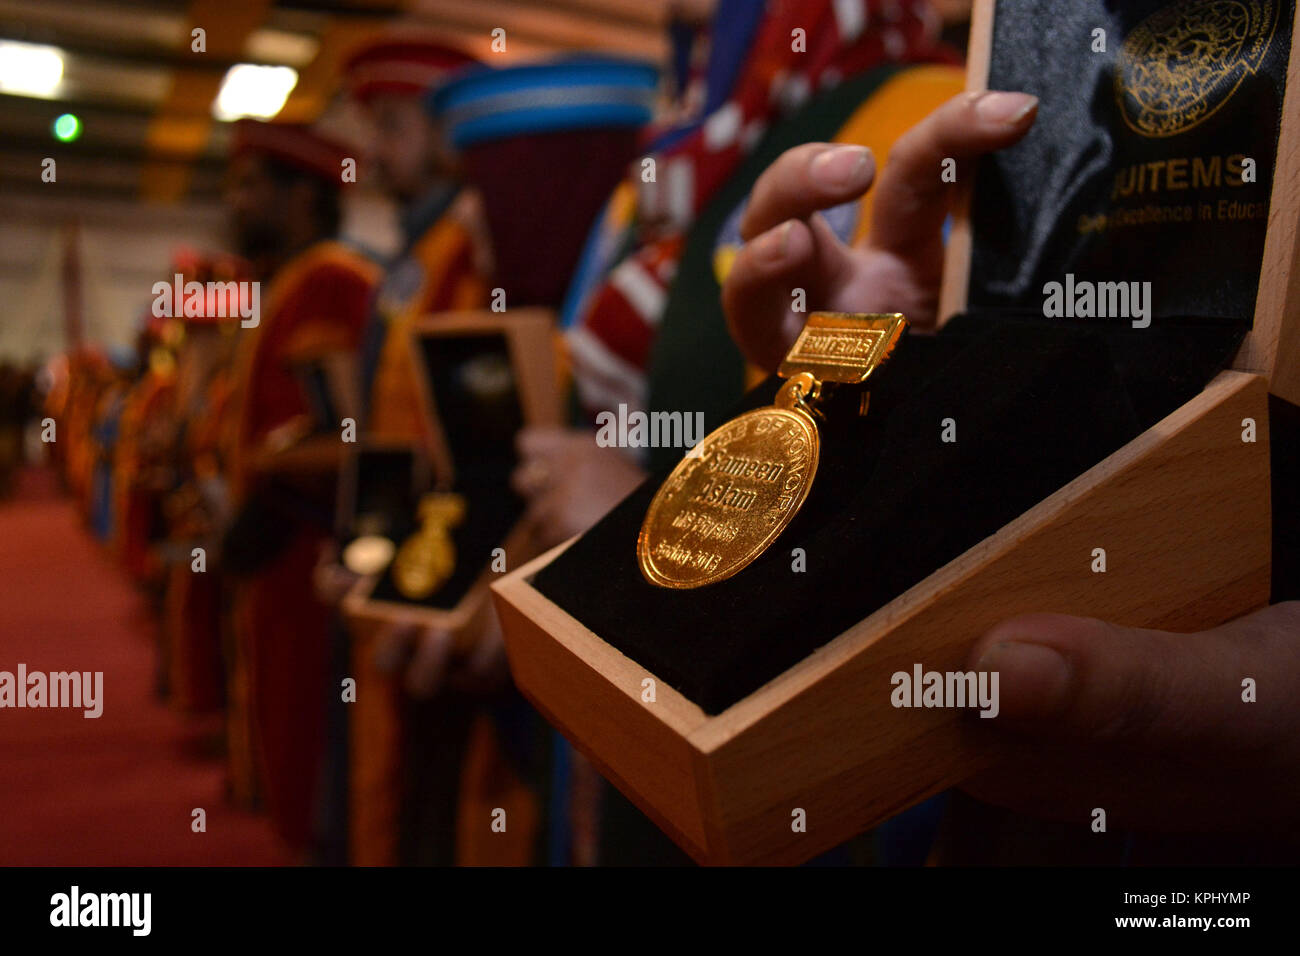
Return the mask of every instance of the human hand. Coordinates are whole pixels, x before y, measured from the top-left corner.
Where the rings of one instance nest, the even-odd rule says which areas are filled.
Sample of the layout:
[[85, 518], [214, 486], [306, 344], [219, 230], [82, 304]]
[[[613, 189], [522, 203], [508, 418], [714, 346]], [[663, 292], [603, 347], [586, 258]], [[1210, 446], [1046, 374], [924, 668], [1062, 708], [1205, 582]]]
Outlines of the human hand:
[[550, 547], [586, 531], [644, 479], [645, 473], [616, 448], [605, 448], [597, 445], [593, 433], [583, 430], [552, 428], [527, 428], [516, 439], [521, 462], [512, 477], [512, 484], [518, 493], [529, 499], [529, 511], [536, 523], [541, 547]]
[[439, 626], [408, 626], [395, 632], [392, 640], [404, 644], [402, 676], [403, 687], [410, 696], [423, 699], [433, 697], [445, 686], [476, 693], [490, 693], [504, 686], [508, 678], [508, 668], [502, 631], [495, 610], [486, 602], [462, 632]]
[[[953, 185], [940, 178], [945, 158], [959, 162], [1014, 144], [1028, 132], [1036, 116], [1037, 98], [1014, 92], [967, 92], [948, 101], [899, 138], [878, 178], [874, 156], [863, 146], [809, 143], [787, 150], [757, 179], [739, 229], [747, 244], [739, 251], [721, 293], [732, 336], [749, 360], [773, 372], [803, 326], [807, 313], [792, 311], [792, 289], [803, 288], [810, 311], [903, 312], [915, 329], [935, 327], [943, 256], [942, 226], [950, 208]], [[848, 246], [839, 239], [818, 212], [860, 197], [876, 183], [870, 235], [860, 245]]]
[[[1007, 764], [970, 779], [961, 787], [984, 801], [1039, 816], [1089, 822], [1094, 807], [1106, 809], [1108, 826], [1187, 831], [1253, 832], [1275, 840], [1300, 840], [1300, 821], [1295, 808], [1300, 776], [1300, 602], [1280, 603], [1200, 633], [1182, 634], [1117, 626], [1099, 620], [1054, 614], [1023, 615], [998, 624], [978, 642], [970, 657], [972, 669], [999, 673], [999, 715], [981, 722], [1031, 744]], [[1246, 703], [1243, 680], [1253, 679], [1258, 699]]]

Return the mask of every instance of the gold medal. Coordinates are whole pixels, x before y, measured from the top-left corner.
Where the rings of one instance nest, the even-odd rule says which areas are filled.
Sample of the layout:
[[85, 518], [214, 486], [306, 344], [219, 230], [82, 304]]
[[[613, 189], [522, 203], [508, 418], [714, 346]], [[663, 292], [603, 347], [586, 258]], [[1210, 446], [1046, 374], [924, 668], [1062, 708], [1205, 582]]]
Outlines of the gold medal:
[[458, 494], [437, 493], [424, 496], [418, 509], [422, 522], [421, 529], [407, 539], [398, 550], [392, 566], [393, 581], [399, 592], [408, 599], [421, 600], [431, 595], [449, 579], [455, 568], [455, 548], [450, 531], [464, 520], [466, 508], [464, 498]]
[[694, 588], [725, 580], [749, 565], [775, 541], [805, 503], [819, 463], [818, 402], [836, 385], [860, 385], [889, 354], [907, 324], [902, 314], [864, 315], [819, 312], [812, 315], [778, 371], [787, 381], [778, 393], [773, 406], [747, 412], [713, 431], [689, 452], [666, 479], [649, 506], [637, 542], [638, 561], [644, 577], [655, 586], [678, 589]]

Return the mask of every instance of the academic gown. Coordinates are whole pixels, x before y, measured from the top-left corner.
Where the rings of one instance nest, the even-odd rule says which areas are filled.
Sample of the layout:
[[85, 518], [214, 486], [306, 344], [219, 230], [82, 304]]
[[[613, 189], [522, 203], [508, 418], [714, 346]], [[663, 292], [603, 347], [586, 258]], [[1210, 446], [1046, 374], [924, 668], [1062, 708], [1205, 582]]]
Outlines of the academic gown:
[[306, 399], [290, 365], [291, 355], [310, 346], [356, 350], [377, 270], [346, 246], [328, 240], [312, 246], [281, 267], [272, 278], [257, 328], [241, 329], [234, 369], [236, 399], [228, 455], [234, 500], [243, 513], [235, 522], [245, 540], [226, 538], [225, 557], [230, 563], [233, 549], [243, 555], [233, 600], [232, 765], [237, 791], [253, 789], [246, 777], [250, 762], [259, 775], [266, 804], [277, 832], [296, 850], [305, 851], [312, 837], [314, 806], [324, 744], [325, 712], [323, 704], [330, 648], [322, 638], [329, 624], [329, 610], [314, 597], [313, 572], [321, 546], [328, 539], [335, 474], [321, 473], [309, 488], [289, 487], [267, 472], [260, 457], [272, 432], [309, 413]]
[[[430, 700], [412, 700], [403, 693], [399, 675], [380, 673], [375, 666], [374, 634], [347, 634], [339, 627], [335, 637], [351, 644], [340, 654], [358, 681], [358, 700], [339, 715], [348, 722], [346, 765], [348, 857], [358, 865], [426, 864], [525, 864], [533, 861], [540, 810], [536, 796], [521, 778], [522, 761], [510, 755], [520, 722], [516, 712], [527, 708], [512, 690], [495, 700], [442, 687]], [[429, 438], [419, 410], [421, 399], [409, 347], [409, 326], [420, 317], [487, 306], [489, 287], [475, 254], [477, 237], [466, 200], [437, 189], [410, 210], [404, 223], [408, 246], [384, 277], [364, 342], [362, 364], [368, 436], [428, 446]], [[496, 808], [506, 809], [510, 837], [488, 831], [490, 813]]]
[[115, 524], [119, 517], [115, 512], [113, 458], [126, 397], [125, 387], [115, 385], [105, 395], [101, 402], [98, 415], [92, 430], [92, 440], [94, 448], [94, 462], [90, 506], [91, 526], [96, 537], [106, 544], [112, 540]]
[[[489, 286], [476, 261], [476, 241], [465, 197], [450, 186], [439, 186], [411, 207], [403, 217], [404, 249], [387, 270], [377, 290], [363, 339], [361, 365], [366, 437], [427, 448], [431, 440], [420, 411], [422, 400], [409, 346], [409, 327], [420, 317], [443, 312], [486, 307]], [[345, 792], [335, 793], [335, 804], [346, 804], [346, 813], [335, 812], [336, 819], [347, 819], [347, 858], [357, 865], [395, 865], [404, 858], [398, 844], [409, 777], [403, 756], [412, 741], [399, 675], [381, 673], [375, 663], [375, 633], [349, 635], [339, 623], [334, 630], [337, 655], [357, 680], [358, 694], [355, 704], [332, 704], [336, 716], [333, 755], [334, 778]], [[455, 715], [448, 712], [435, 728], [421, 728], [420, 732], [460, 738], [465, 732]], [[460, 760], [443, 760], [451, 778], [457, 775]]]
[[[170, 698], [173, 706], [184, 713], [205, 713], [219, 709], [225, 698], [226, 670], [223, 659], [221, 610], [224, 578], [213, 539], [212, 514], [200, 498], [208, 493], [209, 484], [220, 480], [220, 429], [233, 404], [233, 383], [230, 369], [219, 369], [205, 388], [203, 405], [185, 424], [183, 463], [186, 481], [179, 494], [185, 497], [193, 496], [192, 504], [183, 513], [176, 515], [171, 530], [173, 543], [188, 545], [169, 567], [164, 609]], [[205, 547], [205, 572], [194, 573], [192, 547]]]
[[122, 414], [121, 433], [115, 463], [115, 489], [119, 517], [114, 544], [128, 572], [141, 581], [152, 578], [158, 568], [150, 549], [155, 538], [161, 490], [151, 484], [149, 471], [159, 463], [151, 457], [156, 451], [146, 447], [149, 431], [167, 411], [174, 396], [175, 374], [150, 370], [131, 391]]

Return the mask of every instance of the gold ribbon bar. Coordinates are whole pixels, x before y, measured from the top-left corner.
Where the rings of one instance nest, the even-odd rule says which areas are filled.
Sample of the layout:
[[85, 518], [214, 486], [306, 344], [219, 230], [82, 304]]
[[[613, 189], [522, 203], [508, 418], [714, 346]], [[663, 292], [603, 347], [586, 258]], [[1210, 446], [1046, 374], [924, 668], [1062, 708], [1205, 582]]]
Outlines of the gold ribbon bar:
[[908, 323], [901, 313], [883, 314], [862, 314], [814, 311], [778, 370], [780, 375], [787, 378], [802, 372], [810, 373], [820, 381], [847, 384], [861, 384], [890, 353]]

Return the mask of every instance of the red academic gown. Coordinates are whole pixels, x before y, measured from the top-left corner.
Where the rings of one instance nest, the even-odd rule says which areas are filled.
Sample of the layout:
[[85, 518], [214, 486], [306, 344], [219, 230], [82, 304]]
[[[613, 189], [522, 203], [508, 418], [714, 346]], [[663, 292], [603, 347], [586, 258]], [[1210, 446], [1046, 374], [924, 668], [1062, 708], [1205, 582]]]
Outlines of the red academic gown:
[[[232, 717], [250, 730], [252, 763], [257, 772], [268, 811], [278, 832], [296, 850], [306, 849], [311, 839], [315, 796], [324, 746], [326, 685], [328, 678], [328, 609], [315, 598], [312, 573], [328, 530], [298, 523], [286, 544], [256, 574], [237, 583], [234, 603], [235, 655], [231, 706], [244, 711]], [[373, 266], [339, 243], [323, 241], [301, 253], [277, 272], [264, 295], [260, 325], [242, 331], [235, 362], [236, 409], [228, 459], [236, 503], [245, 501], [261, 482], [265, 462], [258, 459], [271, 432], [308, 412], [305, 398], [290, 365], [290, 355], [312, 346], [356, 349], [377, 272]]]

